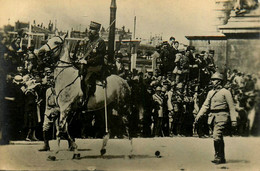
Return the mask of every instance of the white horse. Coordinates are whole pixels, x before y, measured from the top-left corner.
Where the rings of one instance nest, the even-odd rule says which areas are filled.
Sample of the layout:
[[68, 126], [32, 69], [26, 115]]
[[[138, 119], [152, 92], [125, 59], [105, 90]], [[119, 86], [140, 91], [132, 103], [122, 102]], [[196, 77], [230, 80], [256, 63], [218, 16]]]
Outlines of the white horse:
[[[68, 123], [67, 119], [70, 114], [75, 110], [81, 106], [81, 101], [83, 93], [81, 87], [81, 77], [77, 68], [73, 64], [70, 58], [69, 46], [69, 42], [65, 39], [66, 35], [61, 36], [56, 36], [52, 38], [43, 46], [38, 50], [48, 52], [53, 56], [51, 57], [59, 59], [56, 65], [54, 72], [54, 76], [56, 97], [56, 102], [60, 109], [60, 121], [59, 123], [60, 131], [65, 128], [66, 132], [68, 133], [67, 126], [68, 128]], [[129, 108], [128, 107], [128, 100], [130, 93], [130, 88], [126, 81], [120, 77], [116, 75], [111, 75], [106, 78], [106, 85], [105, 87], [101, 81], [97, 81], [96, 91], [93, 96], [90, 96], [87, 106], [87, 111], [96, 111], [105, 108], [106, 132], [108, 132], [107, 127], [107, 113], [106, 108], [108, 105], [113, 103], [117, 110], [122, 110], [122, 108], [126, 115]], [[108, 133], [104, 138], [102, 147], [101, 152], [101, 156], [106, 152], [105, 148], [109, 137]], [[69, 135], [68, 136], [71, 141], [74, 148], [74, 153], [73, 158], [81, 156], [77, 151], [77, 146], [73, 140]], [[55, 160], [56, 156], [51, 156], [51, 160]], [[58, 137], [58, 143], [60, 141]], [[128, 120], [123, 120], [126, 122]], [[60, 151], [58, 150], [56, 154]]]

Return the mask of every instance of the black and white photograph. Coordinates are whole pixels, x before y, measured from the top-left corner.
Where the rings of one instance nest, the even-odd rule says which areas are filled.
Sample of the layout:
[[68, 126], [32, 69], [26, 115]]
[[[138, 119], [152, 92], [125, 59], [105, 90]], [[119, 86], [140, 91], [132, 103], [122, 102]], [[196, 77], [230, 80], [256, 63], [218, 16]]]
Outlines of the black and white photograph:
[[104, 171], [205, 171], [211, 170], [260, 171], [260, 5], [259, 0], [0, 0], [0, 170], [71, 170]]

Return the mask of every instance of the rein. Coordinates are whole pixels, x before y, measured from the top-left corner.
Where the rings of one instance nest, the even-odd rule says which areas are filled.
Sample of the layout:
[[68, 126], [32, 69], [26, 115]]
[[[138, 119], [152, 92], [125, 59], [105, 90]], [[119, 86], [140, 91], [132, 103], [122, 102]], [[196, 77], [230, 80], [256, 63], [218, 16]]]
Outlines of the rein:
[[49, 44], [47, 42], [46, 45], [49, 49], [50, 50], [46, 53], [50, 53], [47, 55], [51, 56], [59, 50], [60, 50], [59, 54], [57, 55], [59, 56], [61, 52], [62, 49], [61, 48], [64, 42], [64, 41], [60, 36], [56, 36], [54, 37], [58, 37], [62, 42], [57, 45], [57, 46], [52, 49], [51, 48]]

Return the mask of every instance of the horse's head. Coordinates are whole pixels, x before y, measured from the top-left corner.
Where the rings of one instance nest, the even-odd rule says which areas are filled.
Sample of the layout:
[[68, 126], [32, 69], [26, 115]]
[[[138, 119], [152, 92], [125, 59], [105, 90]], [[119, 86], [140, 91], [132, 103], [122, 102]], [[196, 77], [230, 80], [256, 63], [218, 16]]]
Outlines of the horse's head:
[[48, 42], [39, 49], [37, 53], [38, 58], [42, 60], [48, 62], [46, 63], [51, 63], [55, 62], [58, 58], [62, 50], [62, 47], [65, 41], [65, 39], [67, 36], [67, 34], [66, 34], [62, 36], [55, 36], [48, 40]]

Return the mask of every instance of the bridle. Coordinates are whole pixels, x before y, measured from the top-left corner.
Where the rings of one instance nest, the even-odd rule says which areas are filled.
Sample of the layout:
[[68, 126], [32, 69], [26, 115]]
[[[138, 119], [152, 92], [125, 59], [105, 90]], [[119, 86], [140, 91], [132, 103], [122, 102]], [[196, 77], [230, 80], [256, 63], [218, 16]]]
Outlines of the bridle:
[[45, 45], [49, 48], [49, 51], [46, 51], [47, 55], [51, 57], [52, 56], [58, 51], [59, 51], [58, 57], [60, 55], [62, 48], [61, 48], [64, 42], [64, 40], [59, 36], [54, 36], [57, 37], [63, 42], [57, 44], [57, 46], [52, 49], [48, 43], [48, 41]]

